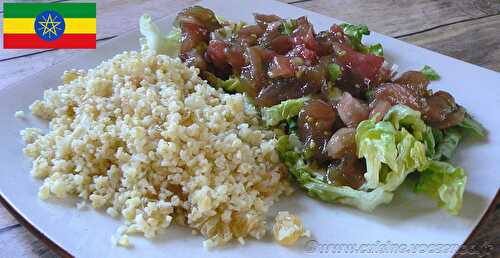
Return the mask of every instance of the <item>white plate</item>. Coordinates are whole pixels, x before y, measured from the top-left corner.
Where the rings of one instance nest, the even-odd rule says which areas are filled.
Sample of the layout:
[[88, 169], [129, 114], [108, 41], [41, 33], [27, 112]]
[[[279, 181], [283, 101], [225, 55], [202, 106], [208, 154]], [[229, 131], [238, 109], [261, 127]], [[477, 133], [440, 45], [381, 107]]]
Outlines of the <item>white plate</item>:
[[[14, 111], [21, 110], [28, 111], [28, 107], [34, 100], [42, 98], [42, 90], [59, 85], [62, 71], [72, 68], [90, 68], [124, 50], [138, 49], [138, 30], [111, 40], [91, 53], [51, 67], [36, 75], [23, 80], [0, 91], [0, 165], [0, 193], [9, 204], [32, 225], [57, 245], [76, 257], [271, 257], [300, 257], [306, 253], [305, 244], [309, 249], [313, 243], [330, 244], [330, 252], [335, 244], [368, 244], [360, 248], [375, 248], [372, 252], [383, 249], [383, 244], [407, 244], [410, 250], [404, 250], [404, 246], [389, 245], [397, 252], [405, 252], [392, 255], [399, 257], [404, 255], [434, 257], [451, 257], [454, 251], [434, 244], [462, 244], [483, 215], [499, 188], [498, 157], [500, 150], [500, 120], [496, 110], [500, 103], [500, 74], [375, 33], [368, 37], [368, 41], [382, 43], [389, 61], [398, 64], [401, 70], [418, 69], [427, 64], [436, 69], [443, 78], [431, 84], [432, 88], [447, 90], [490, 131], [487, 143], [462, 146], [456, 155], [454, 163], [463, 167], [469, 172], [463, 208], [459, 216], [452, 216], [435, 207], [434, 201], [406, 190], [397, 193], [393, 202], [369, 214], [351, 208], [319, 202], [309, 198], [299, 191], [291, 198], [278, 203], [277, 209], [288, 210], [299, 215], [317, 242], [307, 242], [303, 239], [296, 247], [286, 248], [273, 243], [269, 237], [263, 241], [249, 240], [245, 246], [233, 245], [225, 248], [208, 251], [202, 248], [202, 236], [192, 236], [190, 230], [174, 226], [163, 235], [151, 241], [140, 237], [132, 237], [133, 249], [114, 248], [109, 241], [110, 237], [120, 225], [120, 221], [94, 210], [76, 211], [74, 199], [65, 203], [40, 201], [36, 195], [41, 182], [30, 177], [31, 161], [22, 155], [23, 143], [18, 131], [29, 126], [47, 126], [29, 115], [25, 121], [14, 119]], [[234, 1], [210, 0], [201, 2], [201, 5], [211, 8], [218, 14], [232, 20], [252, 21], [252, 12], [270, 13], [289, 18], [307, 15], [318, 31], [326, 29], [332, 24], [340, 21], [285, 4], [264, 0]], [[173, 17], [168, 17], [159, 21], [162, 29], [169, 31]], [[337, 251], [342, 248], [340, 256], [345, 256], [346, 246], [337, 246]], [[411, 244], [432, 244], [413, 249]], [[314, 253], [319, 254], [327, 249], [315, 248]], [[329, 257], [333, 253], [323, 254]]]

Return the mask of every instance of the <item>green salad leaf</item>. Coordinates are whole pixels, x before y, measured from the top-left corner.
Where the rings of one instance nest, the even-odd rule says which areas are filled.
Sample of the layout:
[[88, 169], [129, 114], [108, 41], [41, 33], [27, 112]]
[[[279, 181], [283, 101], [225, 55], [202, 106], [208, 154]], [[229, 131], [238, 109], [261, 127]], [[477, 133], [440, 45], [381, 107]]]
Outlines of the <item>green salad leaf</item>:
[[428, 167], [421, 173], [415, 188], [415, 192], [423, 192], [434, 198], [438, 201], [438, 205], [442, 207], [452, 214], [457, 215], [462, 205], [463, 194], [467, 178], [463, 169], [455, 166], [447, 162], [435, 161], [431, 161]]
[[[461, 206], [466, 178], [463, 169], [454, 166], [448, 162], [438, 161], [438, 159], [450, 159], [462, 136], [458, 128], [451, 128], [444, 131], [435, 130], [435, 132], [423, 122], [419, 112], [402, 105], [396, 105], [390, 109], [381, 122], [375, 123], [373, 119], [361, 122], [357, 129], [356, 138], [359, 157], [365, 157], [367, 164], [367, 172], [365, 173], [366, 183], [363, 187], [367, 189], [376, 189], [381, 188], [387, 191], [393, 191], [404, 181], [408, 174], [419, 170], [418, 184], [416, 188], [416, 192], [425, 192], [438, 199], [438, 204], [452, 214], [457, 214]], [[382, 173], [382, 167], [387, 168], [391, 171]], [[396, 154], [393, 153], [396, 148]]]
[[355, 41], [357, 43], [361, 44], [362, 38], [365, 35], [370, 35], [370, 31], [366, 25], [360, 24], [357, 25], [345, 23], [341, 23], [339, 26], [342, 28], [343, 32], [351, 38], [351, 40]]
[[451, 159], [463, 136], [460, 130], [456, 127], [452, 127], [445, 130], [434, 130], [435, 140], [436, 141], [435, 152], [433, 158], [435, 160], [447, 160]]
[[[366, 182], [363, 188], [368, 189], [374, 189], [380, 187], [388, 191], [394, 191], [404, 180], [408, 174], [418, 170], [423, 170], [427, 164], [426, 152], [427, 148], [424, 142], [422, 141], [424, 132], [428, 130], [420, 117], [420, 113], [402, 105], [396, 105], [387, 112], [382, 121], [377, 123], [375, 119], [366, 120], [360, 123], [356, 131], [356, 141], [359, 158], [365, 158], [367, 169], [365, 176]], [[381, 179], [380, 171], [383, 165], [386, 165], [390, 170], [385, 177], [385, 181]]]
[[479, 138], [485, 138], [487, 133], [485, 128], [469, 114], [467, 112], [464, 119], [458, 126], [467, 134], [469, 134]]
[[304, 97], [296, 99], [291, 99], [283, 101], [281, 103], [271, 107], [266, 107], [261, 109], [261, 115], [264, 122], [266, 126], [273, 126], [278, 125], [281, 121], [286, 121], [298, 115], [305, 103], [309, 98], [307, 97]]
[[382, 45], [380, 43], [376, 43], [378, 44], [370, 45], [368, 48], [368, 53], [378, 56], [383, 57], [384, 55], [384, 53]]
[[360, 123], [356, 131], [356, 142], [358, 153], [358, 157], [364, 157], [366, 161], [367, 172], [365, 174], [366, 183], [363, 187], [367, 189], [373, 189], [379, 187], [380, 177], [379, 173], [383, 164], [386, 164], [391, 170], [398, 170], [398, 165], [396, 162], [397, 157], [396, 134], [397, 131], [391, 123], [385, 121], [376, 123], [374, 119], [366, 120]]
[[229, 93], [243, 93], [244, 91], [243, 87], [239, 78], [233, 77], [226, 80], [223, 80], [219, 78], [213, 74], [209, 72], [203, 72], [203, 73], [209, 84], [216, 88], [221, 88], [225, 91]]
[[353, 206], [366, 211], [371, 211], [380, 204], [388, 203], [392, 200], [393, 194], [385, 191], [381, 189], [377, 189], [369, 192], [353, 189], [347, 186], [336, 186], [326, 183], [320, 178], [315, 177], [311, 168], [306, 164], [302, 155], [302, 150], [298, 139], [294, 134], [281, 136], [278, 140], [277, 150], [283, 163], [288, 167], [290, 172], [294, 177], [299, 185], [305, 189], [312, 197], [320, 199], [327, 202], [337, 202]]
[[371, 90], [367, 90], [365, 93], [365, 97], [368, 101], [369, 102], [373, 101], [375, 97], [374, 92], [374, 91], [370, 89]]
[[390, 202], [393, 196], [393, 192], [403, 183], [409, 174], [414, 173], [418, 179], [415, 191], [426, 193], [437, 200], [439, 205], [452, 214], [456, 214], [459, 210], [461, 205], [466, 177], [463, 169], [454, 166], [447, 162], [434, 160], [437, 157], [450, 157], [458, 141], [456, 132], [460, 130], [436, 131], [435, 136], [431, 128], [424, 123], [419, 112], [402, 105], [396, 105], [391, 108], [379, 123], [375, 118], [363, 121], [357, 127], [355, 137], [358, 157], [366, 160], [365, 182], [358, 190], [347, 186], [339, 186], [327, 183], [319, 172], [310, 167], [305, 158], [306, 150], [294, 134], [281, 136], [278, 141], [277, 150], [281, 159], [285, 164], [300, 186], [307, 190], [311, 196], [329, 202], [337, 202], [353, 206], [369, 212], [379, 205]]
[[328, 88], [327, 89], [327, 96], [328, 100], [332, 103], [337, 103], [342, 98], [343, 92], [340, 88], [334, 86], [336, 85], [331, 81], [328, 81], [327, 84]]
[[402, 105], [395, 105], [387, 112], [383, 119], [385, 121], [390, 121], [393, 126], [397, 129], [399, 129], [402, 127], [406, 127], [411, 130], [413, 135], [419, 140], [422, 140], [424, 134], [427, 129], [427, 127], [424, 122], [421, 118], [420, 112], [414, 110], [406, 106]]
[[220, 28], [215, 30], [215, 34], [216, 33], [220, 36], [226, 40], [230, 40], [232, 36], [238, 33], [246, 24], [245, 22], [241, 22], [235, 23], [225, 20], [221, 20], [218, 15], [217, 17], [217, 21], [218, 19], [219, 23], [225, 25]]
[[341, 75], [342, 72], [340, 66], [336, 64], [332, 63], [327, 66], [328, 70], [329, 78], [329, 80], [333, 82], [337, 80]]
[[396, 105], [391, 108], [386, 114], [384, 118], [385, 121], [390, 121], [394, 125], [396, 129], [400, 129], [402, 126], [406, 127], [410, 130], [412, 135], [419, 141], [421, 141], [425, 144], [426, 148], [426, 156], [433, 156], [435, 152], [435, 140], [432, 132], [432, 128], [426, 126], [421, 117], [421, 113], [403, 105]]
[[360, 24], [357, 25], [345, 23], [341, 23], [339, 26], [341, 27], [345, 35], [349, 36], [352, 46], [356, 49], [365, 53], [366, 53], [383, 57], [384, 53], [382, 45], [379, 43], [369, 46], [365, 46], [362, 42], [362, 38], [366, 35], [370, 35], [370, 31], [366, 25]]
[[427, 65], [425, 65], [421, 70], [422, 73], [427, 76], [428, 79], [432, 81], [441, 79], [440, 78], [440, 76], [434, 69]]
[[215, 17], [220, 24], [223, 24], [229, 22], [224, 16], [219, 15], [215, 15]]
[[167, 35], [163, 35], [160, 31], [158, 27], [152, 20], [151, 16], [145, 14], [141, 16], [139, 23], [140, 27], [140, 33], [145, 37], [148, 48], [158, 54], [164, 54], [173, 57], [177, 57], [179, 54], [181, 42], [181, 32], [179, 27], [173, 27], [171, 32]]
[[451, 159], [460, 142], [465, 136], [470, 135], [474, 136], [478, 138], [484, 138], [486, 135], [486, 131], [482, 125], [471, 117], [467, 112], [464, 119], [464, 120], [456, 126], [442, 130], [438, 129], [433, 129], [432, 132], [435, 144], [434, 152], [429, 155], [433, 160], [442, 161], [446, 161]]
[[293, 19], [288, 19], [290, 20], [284, 20], [283, 23], [283, 33], [287, 35], [291, 35], [295, 29], [296, 29], [298, 25], [297, 20]]

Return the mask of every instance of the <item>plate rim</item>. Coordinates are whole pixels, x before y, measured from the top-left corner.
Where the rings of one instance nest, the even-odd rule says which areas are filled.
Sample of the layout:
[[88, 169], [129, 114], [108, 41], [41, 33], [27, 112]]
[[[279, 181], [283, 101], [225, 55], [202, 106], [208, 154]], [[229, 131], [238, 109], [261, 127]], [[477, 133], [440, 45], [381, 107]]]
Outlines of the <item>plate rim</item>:
[[64, 258], [73, 258], [74, 256], [68, 251], [54, 241], [35, 225], [33, 224], [16, 209], [14, 205], [13, 205], [6, 199], [0, 191], [0, 203], [16, 220], [20, 224], [39, 240], [43, 242], [49, 249], [53, 251], [60, 256]]
[[[63, 247], [49, 237], [35, 225], [33, 224], [26, 218], [6, 199], [0, 191], [0, 202], [13, 217], [25, 228], [33, 235], [42, 242], [47, 245], [48, 248], [64, 258], [73, 258], [74, 256], [68, 251]], [[479, 233], [479, 228], [483, 226], [489, 218], [491, 218], [496, 210], [495, 203], [500, 202], [500, 189], [498, 189], [497, 192], [484, 213], [481, 217], [479, 222], [475, 225], [473, 229], [468, 235], [466, 239], [461, 246], [467, 246], [472, 244], [472, 243]], [[468, 255], [465, 253], [461, 253], [459, 248], [452, 257], [455, 258], [464, 257]]]

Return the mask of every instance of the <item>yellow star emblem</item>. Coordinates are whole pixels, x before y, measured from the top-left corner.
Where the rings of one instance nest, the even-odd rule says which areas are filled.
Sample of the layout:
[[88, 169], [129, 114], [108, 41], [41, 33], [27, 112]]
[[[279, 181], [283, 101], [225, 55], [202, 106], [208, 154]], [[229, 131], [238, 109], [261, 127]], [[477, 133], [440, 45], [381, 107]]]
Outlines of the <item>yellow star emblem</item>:
[[49, 39], [53, 33], [54, 36], [57, 36], [57, 30], [62, 30], [62, 28], [58, 27], [61, 23], [52, 18], [51, 14], [48, 14], [47, 18], [43, 17], [44, 21], [39, 21], [38, 23], [42, 26], [43, 30], [43, 35], [49, 34]]

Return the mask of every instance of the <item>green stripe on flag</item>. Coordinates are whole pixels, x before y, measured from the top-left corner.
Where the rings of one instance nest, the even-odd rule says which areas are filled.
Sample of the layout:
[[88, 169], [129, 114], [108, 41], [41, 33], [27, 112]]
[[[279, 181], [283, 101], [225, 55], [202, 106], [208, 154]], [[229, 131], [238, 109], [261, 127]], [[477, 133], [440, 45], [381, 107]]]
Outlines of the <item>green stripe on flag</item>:
[[42, 12], [50, 10], [57, 12], [65, 18], [96, 18], [96, 3], [4, 3], [4, 18], [34, 18]]

